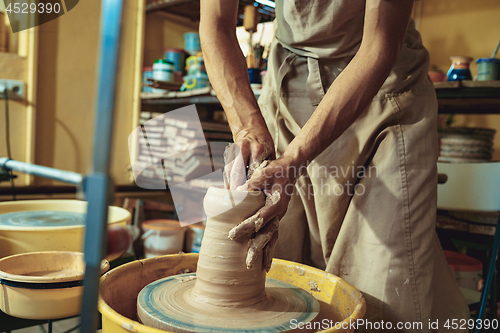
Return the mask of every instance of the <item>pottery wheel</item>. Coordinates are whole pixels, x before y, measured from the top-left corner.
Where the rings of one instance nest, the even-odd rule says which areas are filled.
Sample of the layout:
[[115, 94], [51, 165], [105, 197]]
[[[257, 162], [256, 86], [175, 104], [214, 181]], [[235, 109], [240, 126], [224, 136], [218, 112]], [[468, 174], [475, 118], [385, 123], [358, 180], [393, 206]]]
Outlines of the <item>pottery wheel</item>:
[[66, 211], [20, 211], [4, 214], [0, 214], [0, 226], [15, 227], [53, 227], [80, 226], [85, 225], [85, 213]]
[[167, 277], [153, 282], [142, 289], [138, 296], [137, 305], [139, 319], [146, 325], [153, 327], [176, 332], [278, 332], [290, 330], [290, 322], [293, 318], [298, 322], [306, 323], [314, 320], [319, 311], [319, 303], [314, 297], [305, 291], [291, 284], [279, 280], [266, 278], [266, 298], [260, 302], [248, 307], [239, 308], [218, 306], [205, 303], [192, 296], [192, 289], [196, 280], [196, 273], [191, 273]]

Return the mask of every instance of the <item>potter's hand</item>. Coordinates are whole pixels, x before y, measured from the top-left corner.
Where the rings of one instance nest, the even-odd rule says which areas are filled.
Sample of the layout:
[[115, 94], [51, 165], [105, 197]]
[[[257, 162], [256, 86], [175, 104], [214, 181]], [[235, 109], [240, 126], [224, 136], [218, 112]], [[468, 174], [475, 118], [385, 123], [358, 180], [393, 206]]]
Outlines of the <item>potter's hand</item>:
[[254, 126], [250, 129], [244, 128], [238, 131], [234, 136], [234, 144], [229, 145], [225, 152], [224, 181], [228, 189], [235, 189], [245, 183], [247, 179], [251, 177], [258, 166], [266, 159], [275, 159], [274, 144], [267, 128], [260, 126]]
[[248, 269], [252, 267], [259, 253], [264, 250], [264, 266], [268, 272], [272, 262], [274, 249], [278, 235], [278, 223], [285, 213], [292, 193], [294, 188], [295, 181], [299, 174], [299, 164], [294, 163], [292, 159], [286, 157], [282, 157], [277, 160], [271, 161], [264, 161], [255, 171], [254, 176], [242, 186], [238, 188], [242, 190], [262, 190], [266, 195], [266, 201], [264, 206], [256, 213], [232, 229], [229, 233], [229, 238], [234, 240], [242, 238], [249, 235], [252, 237], [249, 241], [249, 249], [246, 262]]

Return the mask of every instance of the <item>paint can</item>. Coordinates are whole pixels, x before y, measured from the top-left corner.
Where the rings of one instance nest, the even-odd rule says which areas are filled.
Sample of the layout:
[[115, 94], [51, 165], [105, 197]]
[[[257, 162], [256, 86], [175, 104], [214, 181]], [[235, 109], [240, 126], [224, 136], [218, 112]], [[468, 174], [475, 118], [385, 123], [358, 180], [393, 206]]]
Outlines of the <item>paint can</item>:
[[183, 49], [175, 48], [166, 48], [164, 51], [164, 59], [173, 63], [174, 65], [174, 71], [177, 72], [184, 72], [185, 58], [186, 54], [184, 50]]
[[189, 32], [184, 34], [184, 48], [190, 55], [194, 55], [198, 54], [201, 50], [200, 40], [199, 33], [195, 32]]
[[147, 220], [142, 223], [143, 235], [141, 236], [143, 241], [145, 258], [148, 258], [162, 255], [175, 254], [183, 251], [185, 234], [186, 228], [181, 226], [179, 221], [163, 219], [156, 220]]
[[191, 56], [186, 59], [186, 65], [187, 75], [196, 75], [202, 73], [206, 73], [206, 69], [204, 64], [204, 60], [202, 56]]
[[498, 80], [499, 75], [500, 59], [492, 58], [481, 58], [476, 61], [478, 68], [477, 76], [477, 80], [480, 81]]
[[[164, 81], [173, 81], [174, 64], [172, 62], [162, 59], [157, 59], [158, 60], [155, 60], [152, 69], [153, 67], [153, 77], [155, 80]], [[152, 92], [159, 93], [163, 93], [167, 90], [154, 88], [153, 87]]]
[[208, 75], [204, 73], [199, 73], [195, 75], [188, 75], [183, 78], [184, 82], [180, 90], [183, 91], [188, 90], [199, 89], [204, 88], [210, 86], [210, 82], [208, 78]]
[[152, 87], [146, 85], [152, 83], [146, 79], [152, 79], [153, 77], [153, 70], [152, 66], [145, 66], [147, 67], [143, 67], [143, 80], [144, 86], [143, 84], [142, 91], [145, 92], [152, 92]]

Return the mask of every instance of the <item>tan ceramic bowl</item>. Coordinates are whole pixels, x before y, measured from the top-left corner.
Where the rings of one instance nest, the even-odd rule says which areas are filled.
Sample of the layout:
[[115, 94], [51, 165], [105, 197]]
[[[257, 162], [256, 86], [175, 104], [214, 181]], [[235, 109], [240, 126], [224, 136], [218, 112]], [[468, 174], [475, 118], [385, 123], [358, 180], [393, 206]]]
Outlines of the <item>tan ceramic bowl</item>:
[[[80, 313], [85, 265], [82, 252], [47, 251], [14, 255], [0, 259], [0, 309], [7, 314], [16, 317], [30, 319], [53, 319], [69, 317]], [[103, 260], [101, 264], [101, 275], [109, 269], [109, 261]]]
[[[32, 227], [25, 227], [0, 225], [0, 258], [16, 254], [31, 252], [46, 251], [63, 251], [82, 252], [84, 239], [85, 227], [81, 226]], [[86, 213], [87, 207], [87, 202], [76, 200], [24, 200], [22, 201], [6, 202], [0, 203], [0, 214], [10, 213], [24, 211], [65, 211]], [[125, 209], [118, 207], [110, 206], [108, 212], [108, 225], [120, 225], [126, 228], [126, 223], [131, 217], [129, 212]]]

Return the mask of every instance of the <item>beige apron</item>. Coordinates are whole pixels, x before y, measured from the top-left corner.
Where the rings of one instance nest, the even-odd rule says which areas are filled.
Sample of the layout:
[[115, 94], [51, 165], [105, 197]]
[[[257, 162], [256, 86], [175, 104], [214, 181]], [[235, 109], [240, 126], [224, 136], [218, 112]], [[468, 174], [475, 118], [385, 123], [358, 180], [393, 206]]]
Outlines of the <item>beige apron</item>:
[[[298, 179], [288, 210], [280, 225], [280, 233], [275, 257], [312, 265], [339, 276], [363, 292], [367, 302], [366, 319], [373, 323], [392, 322], [395, 329], [399, 323], [416, 329], [400, 329], [406, 332], [430, 332], [429, 324], [438, 321], [440, 331], [452, 332], [443, 327], [447, 320], [469, 318], [468, 309], [451, 274], [435, 232], [437, 169], [437, 104], [433, 86], [427, 76], [428, 55], [412, 22], [398, 61], [385, 83], [370, 105], [348, 129], [307, 167], [307, 174]], [[276, 38], [271, 48], [263, 91], [259, 99], [261, 110], [277, 146], [278, 157], [304, 125], [330, 85], [356, 52], [361, 38], [365, 0], [315, 1], [276, 1]], [[358, 331], [371, 331], [369, 326], [360, 326]]]

